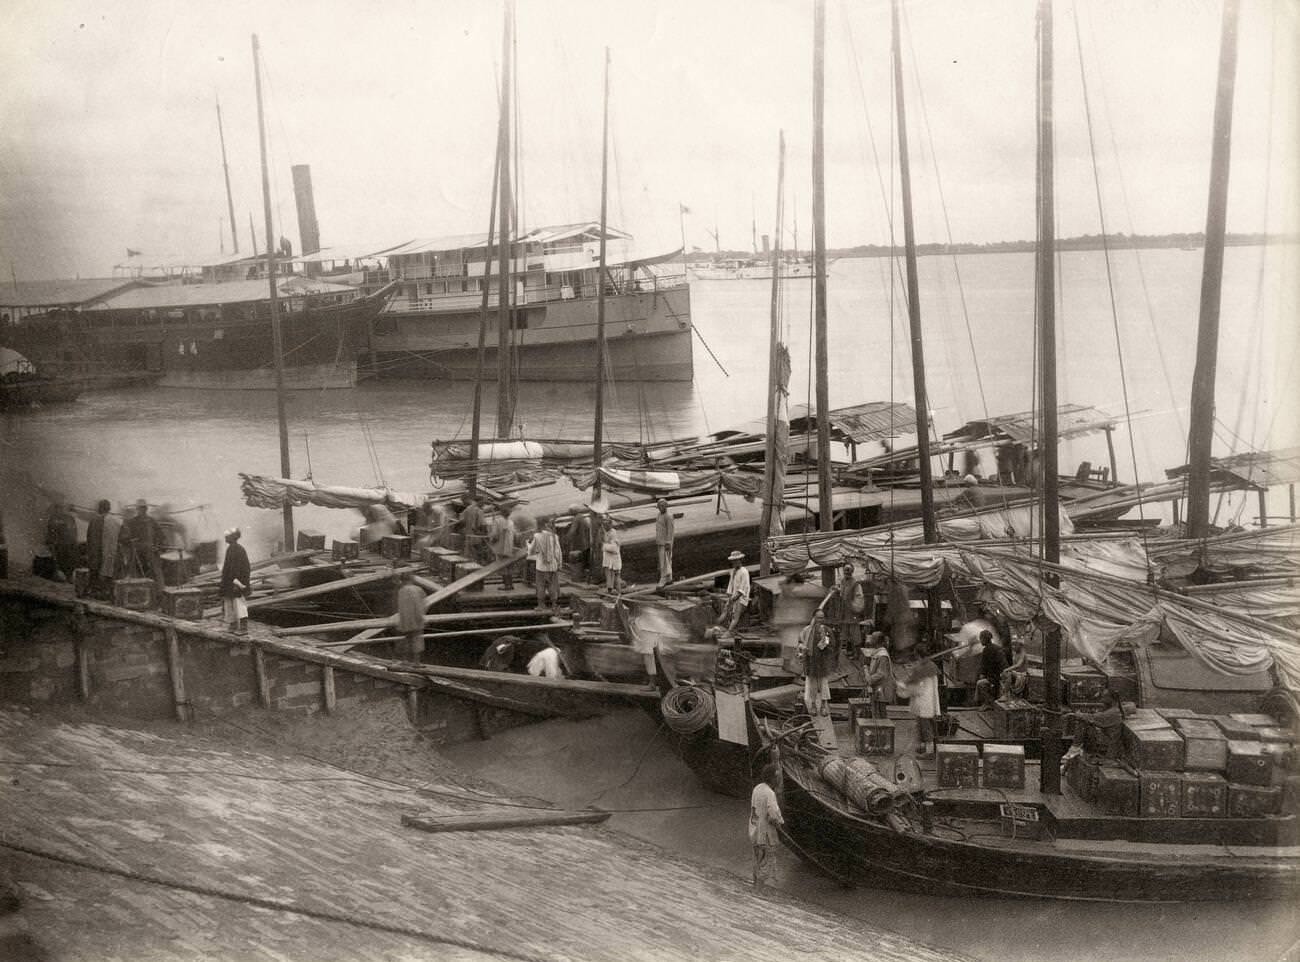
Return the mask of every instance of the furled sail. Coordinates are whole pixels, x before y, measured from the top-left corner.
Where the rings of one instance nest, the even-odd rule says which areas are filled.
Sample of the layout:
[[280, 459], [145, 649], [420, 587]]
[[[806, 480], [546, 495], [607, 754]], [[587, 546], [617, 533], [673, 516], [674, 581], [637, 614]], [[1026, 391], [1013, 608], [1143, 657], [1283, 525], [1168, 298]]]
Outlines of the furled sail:
[[314, 505], [323, 507], [360, 509], [373, 505], [383, 505], [394, 511], [411, 510], [423, 501], [414, 493], [396, 492], [386, 487], [355, 487], [317, 484], [313, 482], [245, 474], [241, 472], [241, 490], [246, 504], [252, 507], [272, 509], [281, 509], [286, 503], [292, 506]]

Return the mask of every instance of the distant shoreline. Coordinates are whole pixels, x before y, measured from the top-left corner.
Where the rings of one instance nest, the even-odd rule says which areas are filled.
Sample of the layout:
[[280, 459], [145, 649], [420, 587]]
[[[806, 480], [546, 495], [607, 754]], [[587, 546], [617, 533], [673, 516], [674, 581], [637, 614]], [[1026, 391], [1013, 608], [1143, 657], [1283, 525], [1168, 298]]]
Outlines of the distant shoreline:
[[[1084, 251], [1150, 249], [1186, 249], [1203, 250], [1205, 237], [1201, 233], [1155, 235], [1086, 235], [1057, 239], [1056, 246], [1057, 251]], [[1025, 253], [1036, 251], [1036, 244], [1032, 239], [983, 243], [926, 243], [917, 245], [917, 256], [999, 253]], [[1300, 235], [1227, 234], [1225, 245], [1234, 247], [1300, 244]], [[904, 252], [902, 246], [876, 245], [860, 245], [852, 247], [827, 250], [828, 257], [839, 258], [900, 256]], [[722, 251], [710, 257], [751, 258], [759, 255], [745, 251]], [[795, 256], [811, 256], [809, 251], [798, 251]], [[692, 256], [700, 258], [703, 252], [695, 251]]]

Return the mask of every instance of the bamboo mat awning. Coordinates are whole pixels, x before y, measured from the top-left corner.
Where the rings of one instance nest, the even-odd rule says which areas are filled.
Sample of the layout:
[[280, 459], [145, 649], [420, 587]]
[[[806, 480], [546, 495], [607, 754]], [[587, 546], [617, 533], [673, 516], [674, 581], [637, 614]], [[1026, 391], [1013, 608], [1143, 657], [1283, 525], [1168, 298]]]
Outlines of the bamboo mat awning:
[[[1274, 451], [1245, 452], [1211, 460], [1210, 471], [1211, 477], [1218, 481], [1235, 482], [1240, 486], [1266, 489], [1274, 485], [1292, 484], [1300, 480], [1300, 447], [1291, 447]], [[1189, 464], [1166, 470], [1167, 478], [1176, 479], [1186, 477], [1190, 470]]]
[[[1033, 438], [1042, 436], [1041, 411], [1029, 411], [974, 420], [944, 435], [945, 439], [968, 441], [987, 440], [1027, 443]], [[1074, 404], [1065, 404], [1058, 407], [1058, 437], [1064, 439], [1111, 429], [1119, 420], [1094, 407]]]
[[[831, 410], [828, 417], [833, 440], [850, 440], [856, 443], [884, 440], [896, 437], [915, 434], [916, 414], [912, 407], [904, 403], [876, 401]], [[792, 434], [814, 430], [817, 422], [816, 411], [805, 404], [796, 404], [790, 410], [790, 426]]]

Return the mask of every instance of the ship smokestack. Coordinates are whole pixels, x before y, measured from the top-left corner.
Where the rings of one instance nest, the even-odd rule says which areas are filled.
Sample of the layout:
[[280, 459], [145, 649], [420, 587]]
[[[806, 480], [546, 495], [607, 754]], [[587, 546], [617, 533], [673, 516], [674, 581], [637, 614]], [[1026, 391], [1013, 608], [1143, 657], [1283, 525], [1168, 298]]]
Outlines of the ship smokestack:
[[[317, 220], [311, 176], [310, 166], [305, 164], [292, 166], [292, 176], [301, 244], [301, 251], [304, 256], [318, 252], [320, 248], [319, 224]], [[314, 274], [319, 269], [319, 265], [310, 265], [307, 274]]]
[[770, 236], [767, 234], [762, 234], [762, 252], [765, 256], [770, 253]]

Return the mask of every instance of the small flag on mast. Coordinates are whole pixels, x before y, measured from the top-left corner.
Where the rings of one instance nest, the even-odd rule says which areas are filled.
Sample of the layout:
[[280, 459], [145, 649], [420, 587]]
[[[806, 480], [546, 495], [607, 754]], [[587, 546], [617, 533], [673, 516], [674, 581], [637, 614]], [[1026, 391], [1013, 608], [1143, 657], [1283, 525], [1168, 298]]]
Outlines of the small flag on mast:
[[126, 255], [128, 258], [140, 256], [142, 252], [132, 249], [128, 247], [126, 250]]

